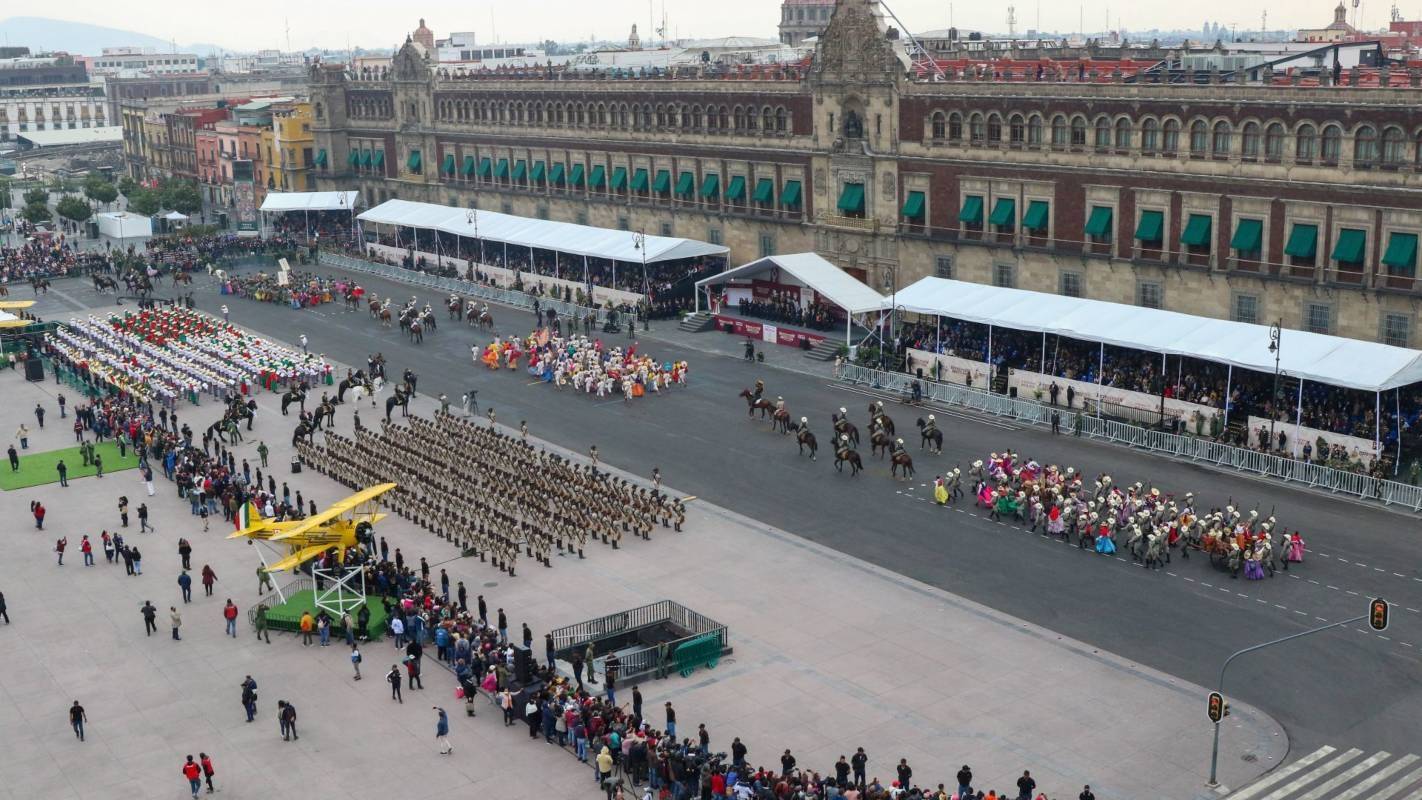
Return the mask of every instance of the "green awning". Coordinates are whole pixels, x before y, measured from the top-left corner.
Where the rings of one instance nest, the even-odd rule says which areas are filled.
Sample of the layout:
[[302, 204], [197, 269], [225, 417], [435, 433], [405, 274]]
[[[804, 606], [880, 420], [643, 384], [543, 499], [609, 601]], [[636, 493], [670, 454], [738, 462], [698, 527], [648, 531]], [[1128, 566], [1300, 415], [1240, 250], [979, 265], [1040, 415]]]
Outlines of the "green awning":
[[383, 150], [375, 150], [372, 159], [372, 167], [379, 169], [379, 168], [383, 168], [385, 158]]
[[496, 165], [494, 172], [494, 176], [499, 179], [504, 179], [509, 177], [510, 173], [510, 167], [509, 160], [505, 158], [500, 158]]
[[637, 192], [642, 192], [648, 190], [649, 180], [648, 170], [639, 168], [634, 171], [631, 187], [632, 191]]
[[1294, 258], [1311, 259], [1316, 256], [1318, 230], [1316, 225], [1296, 223], [1292, 229], [1285, 250], [1285, 254]]
[[1187, 246], [1200, 247], [1209, 247], [1212, 228], [1212, 218], [1207, 215], [1199, 214], [1190, 214], [1186, 226], [1181, 236], [1181, 242]]
[[1257, 219], [1239, 219], [1230, 246], [1235, 251], [1246, 253], [1252, 253], [1260, 250], [1262, 242], [1262, 221]]
[[545, 180], [546, 168], [544, 161], [537, 161], [533, 163], [531, 175], [531, 180], [536, 183], [541, 183]]
[[783, 184], [780, 203], [783, 207], [792, 208], [798, 206], [801, 200], [801, 185], [799, 180], [788, 180]]
[[466, 178], [473, 174], [476, 167], [476, 160], [474, 156], [470, 155], [465, 155], [462, 166], [461, 173]]
[[[627, 186], [627, 170], [623, 167], [617, 167], [613, 170], [611, 182], [611, 189], [614, 191], [623, 191]], [[645, 179], [645, 172], [643, 174]]]
[[596, 189], [600, 189], [604, 187], [606, 183], [606, 168], [602, 165], [595, 165], [592, 169], [589, 178], [589, 187]]
[[1135, 236], [1138, 241], [1149, 243], [1158, 243], [1162, 241], [1164, 220], [1162, 211], [1142, 211]]
[[569, 177], [569, 182], [572, 187], [582, 187], [584, 182], [585, 173], [585, 169], [582, 163], [572, 165]]
[[700, 196], [704, 199], [710, 199], [716, 197], [719, 192], [719, 177], [713, 173], [708, 173], [704, 176], [700, 192]]
[[1414, 234], [1400, 233], [1395, 232], [1390, 234], [1389, 243], [1382, 260], [1383, 264], [1390, 268], [1396, 273], [1404, 272], [1410, 275], [1415, 271], [1418, 242], [1418, 236]]
[[1332, 256], [1333, 260], [1342, 263], [1362, 263], [1366, 242], [1366, 236], [1364, 231], [1356, 229], [1340, 229]]
[[693, 194], [695, 186], [695, 179], [693, 173], [684, 170], [680, 175], [676, 184], [675, 193], [679, 196], [687, 197]]
[[671, 183], [670, 172], [667, 170], [658, 170], [652, 184], [653, 191], [659, 194], [664, 194], [669, 191]]
[[1047, 201], [1033, 200], [1029, 204], [1023, 219], [1023, 228], [1029, 231], [1045, 231], [1049, 226], [1049, 205]]
[[442, 174], [453, 175], [456, 170], [456, 159], [454, 153], [446, 153], [442, 162], [442, 166], [441, 170]]
[[1112, 228], [1113, 214], [1112, 208], [1103, 206], [1093, 206], [1084, 231], [1087, 236], [1099, 238], [1108, 237]]
[[407, 161], [407, 165], [410, 170], [415, 171], [419, 170], [422, 163], [420, 150], [412, 150]]
[[914, 191], [909, 193], [905, 202], [901, 210], [902, 215], [906, 218], [913, 219], [920, 219], [924, 214], [925, 200], [923, 192]]
[[733, 176], [728, 183], [725, 195], [726, 200], [732, 202], [743, 201], [745, 194], [745, 178], [742, 176]]
[[362, 150], [360, 157], [360, 165], [364, 167], [370, 167], [372, 163], [372, 150]]
[[356, 166], [360, 159], [360, 154], [359, 150], [351, 150], [348, 155], [348, 164], [352, 166]]
[[512, 173], [512, 180], [518, 182], [523, 181], [527, 174], [527, 163], [523, 160], [518, 160], [514, 162]]
[[551, 165], [549, 173], [549, 183], [555, 186], [563, 186], [565, 183], [565, 175], [566, 169], [563, 163], [559, 162]]
[[860, 183], [845, 183], [837, 203], [838, 210], [848, 213], [862, 213], [864, 209], [864, 185]]
[[493, 163], [491, 157], [485, 157], [480, 160], [478, 168], [478, 176], [482, 178], [488, 178], [492, 177], [493, 171]]
[[983, 198], [980, 196], [967, 196], [964, 200], [959, 216], [959, 221], [968, 224], [981, 224], [983, 217]]
[[325, 168], [327, 165], [327, 153], [326, 149], [320, 149], [315, 160], [316, 166]]
[[989, 223], [995, 226], [1009, 226], [1013, 223], [1015, 216], [1015, 200], [1010, 198], [999, 198], [994, 205], [992, 212], [989, 218]]
[[757, 183], [753, 197], [754, 202], [759, 203], [773, 203], [774, 186], [772, 178], [761, 178]]

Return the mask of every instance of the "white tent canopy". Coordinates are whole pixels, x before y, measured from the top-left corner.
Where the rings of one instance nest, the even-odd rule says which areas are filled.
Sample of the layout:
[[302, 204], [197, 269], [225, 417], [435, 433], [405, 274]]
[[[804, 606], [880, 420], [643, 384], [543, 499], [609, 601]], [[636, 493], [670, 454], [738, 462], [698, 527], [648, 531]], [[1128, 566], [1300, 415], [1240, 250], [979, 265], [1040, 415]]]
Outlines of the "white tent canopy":
[[[528, 218], [481, 210], [473, 211], [461, 208], [395, 199], [357, 215], [362, 222], [434, 230], [469, 238], [477, 238], [511, 245], [552, 250], [563, 253], [637, 263], [643, 261], [644, 251], [636, 247], [636, 233], [554, 221]], [[646, 235], [645, 240], [645, 262], [650, 263], [729, 253], [727, 247], [689, 239]]]
[[875, 291], [816, 253], [804, 253], [770, 256], [759, 259], [696, 282], [697, 289], [707, 285], [718, 285], [737, 278], [747, 279], [761, 274], [779, 272], [793, 277], [797, 282], [812, 289], [849, 314], [857, 314], [886, 308], [885, 300]]
[[[1276, 368], [1267, 326], [1200, 317], [1176, 312], [928, 277], [898, 291], [894, 302], [908, 312], [946, 317], [1000, 327], [1060, 335], [1086, 341], [1218, 362], [1269, 374]], [[1282, 334], [1279, 367], [1282, 373], [1309, 381], [1374, 392], [1397, 388], [1422, 381], [1422, 351], [1310, 332], [1287, 330]]]
[[171, 221], [185, 221], [189, 219], [189, 216], [175, 210], [163, 215], [163, 219]]
[[353, 191], [342, 191], [281, 193], [268, 193], [260, 209], [264, 212], [278, 212], [351, 211], [359, 201], [360, 192]]

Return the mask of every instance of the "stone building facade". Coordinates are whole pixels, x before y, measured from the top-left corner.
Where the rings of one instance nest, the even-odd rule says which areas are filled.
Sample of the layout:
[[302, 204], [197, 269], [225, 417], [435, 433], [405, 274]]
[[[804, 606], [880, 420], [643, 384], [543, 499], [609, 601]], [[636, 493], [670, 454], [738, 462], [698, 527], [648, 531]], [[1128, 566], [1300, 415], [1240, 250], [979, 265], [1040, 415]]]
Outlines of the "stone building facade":
[[1132, 83], [1095, 64], [1018, 77], [985, 68], [972, 79], [916, 80], [898, 39], [870, 0], [839, 0], [811, 64], [699, 73], [675, 78], [537, 71], [450, 75], [408, 45], [385, 72], [353, 73], [336, 64], [313, 67], [310, 85], [319, 188], [360, 188], [370, 205], [395, 197], [703, 239], [728, 245], [732, 264], [770, 253], [815, 250], [882, 292], [930, 275], [1122, 302], [1409, 345], [1419, 343], [1418, 239], [1422, 232], [1422, 76], [1399, 69], [1366, 81], [1346, 72], [1337, 85], [1302, 85], [1301, 81]]

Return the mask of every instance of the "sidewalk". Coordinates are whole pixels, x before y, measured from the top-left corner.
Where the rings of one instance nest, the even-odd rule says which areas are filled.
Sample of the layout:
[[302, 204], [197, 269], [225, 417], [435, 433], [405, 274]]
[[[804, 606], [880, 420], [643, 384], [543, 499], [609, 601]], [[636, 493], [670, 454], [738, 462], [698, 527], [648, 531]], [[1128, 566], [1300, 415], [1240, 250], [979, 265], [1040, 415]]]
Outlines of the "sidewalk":
[[[630, 541], [621, 551], [592, 545], [585, 560], [558, 558], [551, 570], [524, 563], [513, 580], [392, 514], [376, 531], [415, 563], [422, 554], [495, 608], [507, 608], [513, 627], [526, 620], [536, 633], [668, 597], [728, 625], [735, 654], [714, 670], [642, 685], [646, 709], [673, 700], [686, 731], [705, 721], [717, 751], [739, 735], [756, 764], [772, 765], [790, 747], [802, 769], [831, 772], [836, 759], [862, 745], [870, 755], [869, 774], [889, 782], [898, 759], [905, 756], [923, 784], [949, 783], [960, 764], [971, 765], [981, 788], [1010, 789], [1027, 768], [1050, 798], [1074, 797], [1087, 782], [1101, 799], [1205, 798], [1210, 741], [1204, 690], [714, 506], [695, 501], [683, 535], [657, 529], [651, 542]], [[389, 797], [403, 771], [387, 770], [391, 763], [414, 767], [427, 795], [472, 787], [492, 796], [594, 797], [586, 768], [484, 713], [475, 721], [450, 713], [457, 759], [438, 761], [432, 740], [434, 716], [420, 701], [393, 707], [379, 678], [353, 683], [345, 646], [304, 649], [288, 636], [258, 645], [245, 625], [238, 640], [223, 640], [220, 606], [230, 596], [244, 612], [256, 599], [253, 545], [224, 539], [229, 525], [216, 518], [207, 534], [160, 473], [156, 498], [146, 498], [136, 472], [0, 494], [0, 509], [15, 526], [0, 578], [14, 625], [0, 627], [0, 706], [3, 790], [15, 797], [151, 797], [178, 785], [177, 766], [188, 751], [213, 754], [223, 790], [281, 798], [309, 795], [310, 781], [335, 779], [350, 797]], [[1280, 762], [1288, 739], [1269, 716], [1236, 702], [1222, 736], [1221, 782], [1237, 787]], [[150, 505], [158, 533], [124, 532], [145, 551], [144, 577], [128, 578], [112, 565], [81, 566], [78, 538], [119, 522], [115, 504], [120, 493]], [[257, 467], [256, 442], [265, 439], [277, 476], [323, 508], [348, 492], [316, 473], [289, 476], [291, 419], [279, 417], [275, 395], [261, 394], [255, 430], [235, 450]], [[52, 377], [37, 385], [0, 372], [0, 430], [11, 433], [40, 400], [52, 412], [31, 450], [68, 446], [74, 436], [57, 418]], [[222, 580], [215, 596], [181, 607], [175, 539], [182, 534], [194, 541], [194, 567], [211, 564]], [[301, 706], [301, 743], [281, 743], [272, 718], [278, 697]], [[247, 672], [260, 682], [261, 716], [254, 726], [244, 725], [236, 686]], [[64, 708], [78, 698], [90, 714], [89, 743], [78, 745], [65, 723]], [[429, 669], [429, 701], [455, 710], [452, 677]], [[147, 598], [161, 609], [159, 637], [143, 638], [138, 606]], [[184, 643], [168, 641], [165, 610], [176, 603], [185, 612]], [[51, 510], [44, 534], [34, 531], [26, 510], [31, 499], [42, 499]], [[383, 674], [388, 645], [365, 650], [367, 676]], [[196, 429], [220, 410], [211, 403], [179, 412]], [[62, 534], [71, 540], [65, 567], [55, 567], [52, 544]], [[410, 411], [429, 416], [437, 404], [419, 396]], [[350, 430], [352, 405], [337, 410], [338, 429]], [[1004, 572], [1003, 579], [1030, 585], [1030, 577]], [[369, 426], [379, 418], [367, 405], [361, 417]], [[83, 754], [85, 770], [70, 770], [75, 754]]]

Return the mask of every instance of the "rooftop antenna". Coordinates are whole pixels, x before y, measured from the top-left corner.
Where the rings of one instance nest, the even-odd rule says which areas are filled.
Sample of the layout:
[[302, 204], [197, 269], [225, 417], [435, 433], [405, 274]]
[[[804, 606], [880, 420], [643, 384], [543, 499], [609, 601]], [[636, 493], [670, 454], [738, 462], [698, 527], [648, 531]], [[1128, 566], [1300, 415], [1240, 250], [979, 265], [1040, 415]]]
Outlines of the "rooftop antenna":
[[285, 28], [286, 50], [287, 52], [291, 52], [290, 37], [289, 17], [284, 19]]
[[1009, 37], [1015, 37], [1017, 20], [1015, 10], [1015, 6], [1009, 5], [1007, 9], [1007, 19], [1008, 33]]

